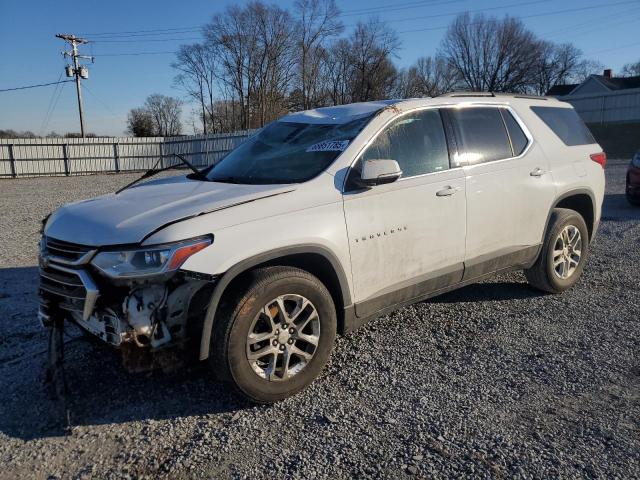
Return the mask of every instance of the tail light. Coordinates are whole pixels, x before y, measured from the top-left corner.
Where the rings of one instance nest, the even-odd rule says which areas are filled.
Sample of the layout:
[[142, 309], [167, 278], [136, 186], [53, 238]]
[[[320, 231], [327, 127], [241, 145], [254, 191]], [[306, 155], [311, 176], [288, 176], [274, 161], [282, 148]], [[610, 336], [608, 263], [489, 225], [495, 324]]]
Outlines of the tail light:
[[607, 160], [606, 154], [604, 152], [600, 152], [600, 153], [591, 154], [590, 157], [593, 161], [599, 164], [604, 168], [606, 164]]

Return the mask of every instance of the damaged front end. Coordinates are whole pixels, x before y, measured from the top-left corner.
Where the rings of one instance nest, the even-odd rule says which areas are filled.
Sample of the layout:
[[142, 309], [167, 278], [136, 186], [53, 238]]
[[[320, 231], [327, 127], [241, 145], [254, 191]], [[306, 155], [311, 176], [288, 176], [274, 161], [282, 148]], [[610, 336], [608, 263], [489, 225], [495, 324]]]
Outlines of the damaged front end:
[[169, 350], [179, 350], [196, 335], [216, 278], [178, 270], [188, 257], [212, 244], [214, 238], [209, 236], [171, 244], [147, 247], [97, 248], [80, 245], [43, 236], [40, 250], [40, 302], [39, 317], [44, 326], [51, 326], [57, 319], [69, 320], [112, 346], [122, 349], [126, 368], [138, 371], [152, 368], [153, 362], [139, 360]]

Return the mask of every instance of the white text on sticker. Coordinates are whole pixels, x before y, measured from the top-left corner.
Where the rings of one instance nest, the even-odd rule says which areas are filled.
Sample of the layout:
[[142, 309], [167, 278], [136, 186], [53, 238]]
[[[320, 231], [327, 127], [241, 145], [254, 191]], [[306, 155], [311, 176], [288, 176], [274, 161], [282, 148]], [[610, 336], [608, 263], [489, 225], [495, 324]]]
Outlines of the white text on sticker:
[[320, 142], [311, 146], [306, 149], [306, 152], [317, 152], [340, 151], [344, 151], [347, 147], [349, 143], [349, 140], [339, 140], [335, 141], [326, 141]]

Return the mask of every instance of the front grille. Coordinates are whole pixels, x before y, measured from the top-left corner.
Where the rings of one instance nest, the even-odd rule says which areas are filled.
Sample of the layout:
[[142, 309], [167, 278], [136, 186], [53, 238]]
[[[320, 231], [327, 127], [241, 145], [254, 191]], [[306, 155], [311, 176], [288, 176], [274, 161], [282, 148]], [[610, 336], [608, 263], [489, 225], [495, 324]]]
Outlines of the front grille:
[[50, 267], [40, 268], [40, 288], [45, 292], [65, 298], [84, 301], [86, 294], [86, 290], [80, 278], [77, 274], [59, 270]]
[[93, 248], [84, 245], [76, 244], [55, 239], [49, 237], [45, 237], [44, 242], [44, 253], [56, 258], [63, 259], [68, 262], [77, 262], [90, 252]]
[[99, 293], [90, 275], [84, 270], [68, 268], [54, 263], [40, 263], [40, 279], [39, 292], [44, 304], [48, 306], [56, 305], [61, 309], [74, 311], [80, 313], [83, 319], [87, 319], [93, 311]]

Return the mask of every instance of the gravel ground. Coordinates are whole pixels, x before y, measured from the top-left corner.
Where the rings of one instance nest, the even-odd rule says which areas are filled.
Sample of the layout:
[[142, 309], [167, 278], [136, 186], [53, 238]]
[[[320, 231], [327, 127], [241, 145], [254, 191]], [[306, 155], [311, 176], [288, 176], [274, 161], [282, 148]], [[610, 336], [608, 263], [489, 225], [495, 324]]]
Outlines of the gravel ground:
[[359, 331], [338, 340], [330, 363], [318, 380], [304, 393], [268, 408], [242, 403], [198, 365], [178, 374], [135, 375], [124, 373], [114, 352], [81, 339], [69, 338], [65, 360], [73, 394], [73, 433], [66, 437], [58, 428], [53, 406], [41, 384], [46, 341], [36, 319], [36, 260], [39, 220], [53, 208], [69, 201], [111, 191], [129, 180], [128, 175], [0, 181], [0, 387], [0, 478], [125, 478], [152, 477], [271, 478], [402, 477], [638, 478], [640, 474], [640, 209], [628, 207], [623, 197], [626, 162], [612, 161], [607, 167], [608, 184], [603, 220], [582, 280], [574, 289], [559, 296], [542, 295], [527, 286], [521, 273], [509, 274], [409, 307], [373, 321]]

